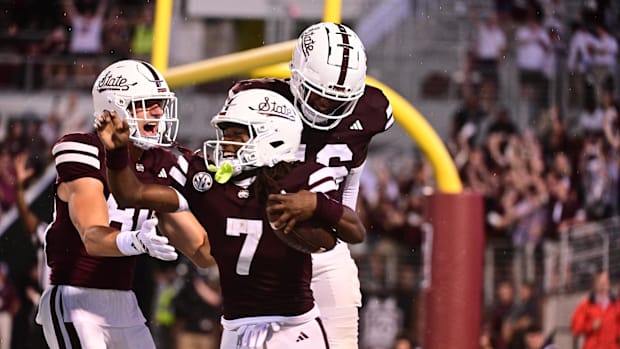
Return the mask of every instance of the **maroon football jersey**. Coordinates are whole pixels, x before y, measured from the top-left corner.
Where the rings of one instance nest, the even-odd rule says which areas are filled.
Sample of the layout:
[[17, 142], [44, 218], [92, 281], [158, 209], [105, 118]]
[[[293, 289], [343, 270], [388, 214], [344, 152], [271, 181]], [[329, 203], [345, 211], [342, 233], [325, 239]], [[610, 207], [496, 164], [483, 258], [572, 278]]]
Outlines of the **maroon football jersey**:
[[[127, 290], [131, 289], [136, 261], [136, 256], [116, 257], [95, 257], [88, 254], [76, 229], [72, 223], [69, 215], [68, 204], [55, 195], [55, 206], [54, 219], [45, 236], [47, 262], [51, 269], [51, 283], [55, 285], [69, 285], [93, 288]], [[107, 182], [107, 173], [105, 165], [105, 149], [97, 136], [92, 133], [73, 133], [61, 137], [54, 145], [52, 150], [57, 172], [55, 191], [60, 183], [87, 177], [95, 178], [102, 181], [109, 212], [110, 226], [122, 230], [138, 230], [145, 220], [152, 216], [152, 210], [130, 208], [120, 209], [110, 192]], [[169, 170], [176, 162], [176, 156], [168, 150], [157, 148], [144, 152], [140, 160], [135, 164], [134, 169], [138, 178], [147, 183], [170, 184]]]
[[[329, 130], [317, 130], [308, 125], [304, 124], [304, 129], [302, 134], [301, 151], [304, 155], [303, 161], [314, 161], [333, 168], [337, 173], [339, 183], [347, 176], [351, 169], [359, 166], [366, 160], [369, 144], [373, 136], [387, 130], [394, 122], [391, 105], [381, 90], [367, 85], [363, 94], [351, 115], [340, 121], [337, 126]], [[294, 98], [290, 90], [288, 80], [267, 78], [263, 79], [244, 80], [237, 83], [229, 90], [229, 97], [240, 91], [255, 88], [260, 88], [275, 91], [294, 103]]]
[[[225, 319], [230, 320], [244, 317], [278, 315], [283, 316], [296, 316], [310, 311], [313, 307], [313, 297], [310, 285], [312, 264], [310, 255], [299, 252], [287, 246], [276, 236], [268, 223], [265, 204], [260, 202], [254, 192], [255, 184], [243, 186], [232, 181], [225, 184], [219, 184], [213, 180], [213, 174], [206, 170], [203, 158], [197, 154], [179, 158], [179, 167], [171, 172], [174, 179], [173, 186], [187, 199], [190, 209], [207, 231], [213, 255], [218, 265], [223, 295], [223, 313]], [[333, 192], [337, 187], [330, 169], [315, 163], [299, 164], [279, 181], [280, 190], [295, 192], [304, 189], [323, 192]], [[252, 179], [245, 179], [249, 184]]]

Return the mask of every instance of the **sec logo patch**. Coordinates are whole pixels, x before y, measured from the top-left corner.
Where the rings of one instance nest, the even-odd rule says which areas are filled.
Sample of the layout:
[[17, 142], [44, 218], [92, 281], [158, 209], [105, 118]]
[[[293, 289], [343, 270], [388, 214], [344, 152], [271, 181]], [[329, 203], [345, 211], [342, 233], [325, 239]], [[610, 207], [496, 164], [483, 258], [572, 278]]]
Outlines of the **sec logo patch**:
[[210, 189], [213, 183], [213, 180], [210, 174], [206, 172], [199, 172], [194, 175], [192, 180], [194, 188], [198, 191], [200, 192], [204, 192]]

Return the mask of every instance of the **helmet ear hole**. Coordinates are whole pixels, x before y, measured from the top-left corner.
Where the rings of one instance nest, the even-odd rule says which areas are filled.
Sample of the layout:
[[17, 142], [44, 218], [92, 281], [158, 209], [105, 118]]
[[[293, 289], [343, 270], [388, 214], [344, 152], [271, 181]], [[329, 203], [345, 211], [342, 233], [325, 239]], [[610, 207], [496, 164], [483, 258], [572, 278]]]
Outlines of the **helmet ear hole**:
[[284, 142], [280, 140], [281, 141], [275, 141], [270, 143], [270, 144], [273, 148], [277, 148], [282, 145], [284, 144]]

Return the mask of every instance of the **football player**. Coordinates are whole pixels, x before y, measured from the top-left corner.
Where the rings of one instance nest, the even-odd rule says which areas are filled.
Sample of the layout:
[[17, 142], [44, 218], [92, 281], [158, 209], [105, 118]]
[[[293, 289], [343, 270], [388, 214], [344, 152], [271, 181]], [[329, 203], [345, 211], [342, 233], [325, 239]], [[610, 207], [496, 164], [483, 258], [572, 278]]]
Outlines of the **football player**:
[[[106, 160], [104, 147], [95, 133], [72, 133], [63, 136], [53, 145], [52, 152], [57, 172], [55, 187], [55, 209], [53, 222], [49, 225], [45, 237], [45, 247], [47, 262], [51, 269], [50, 284], [41, 297], [37, 320], [43, 327], [47, 343], [52, 348], [155, 348], [154, 342], [140, 310], [132, 287], [137, 255], [146, 253], [153, 257], [167, 261], [176, 260], [177, 254], [166, 237], [155, 234], [157, 219], [153, 217], [153, 210], [128, 207], [119, 204], [111, 194], [107, 182], [106, 167], [115, 165]], [[92, 90], [94, 112], [96, 116], [107, 110], [113, 110], [122, 115], [131, 126], [130, 155], [124, 160], [131, 163], [133, 171], [144, 181], [165, 184], [170, 182], [170, 168], [176, 161], [176, 156], [159, 146], [170, 146], [175, 139], [178, 120], [176, 113], [176, 98], [159, 72], [148, 63], [131, 60], [115, 62], [103, 70], [94, 83]], [[208, 265], [210, 254], [204, 230], [189, 213], [175, 213], [160, 217], [164, 223], [192, 232], [192, 236], [203, 236], [203, 241], [179, 241], [178, 248], [200, 265]]]
[[[315, 193], [324, 198], [326, 207], [312, 217], [329, 225], [343, 241], [360, 242], [365, 236], [365, 229], [353, 211], [323, 193], [332, 193], [337, 189], [333, 169], [313, 162], [299, 163], [296, 157], [303, 127], [299, 113], [287, 99], [272, 91], [253, 89], [238, 93], [227, 101], [220, 113], [210, 121], [217, 131], [217, 140], [204, 141], [202, 154], [189, 152], [178, 158], [178, 165], [170, 172], [174, 179], [172, 187], [141, 183], [128, 168], [108, 171], [112, 190], [129, 202], [160, 211], [191, 210], [208, 233], [213, 255], [219, 267], [223, 301], [223, 332], [221, 348], [328, 348], [323, 328], [310, 286], [312, 264], [310, 255], [291, 248], [276, 236], [267, 219], [266, 204], [269, 193], [306, 191]], [[110, 155], [123, 158], [122, 152], [129, 132], [125, 124], [113, 115], [108, 115], [98, 130]], [[206, 156], [212, 148], [212, 160]]]
[[[255, 79], [238, 82], [229, 92], [229, 99], [240, 91], [255, 88], [274, 90], [292, 101], [301, 112], [304, 123], [300, 152], [302, 160], [319, 162], [335, 171], [342, 203], [352, 209], [356, 208], [360, 177], [365, 165], [369, 143], [375, 135], [387, 130], [394, 122], [391, 105], [380, 89], [365, 85], [366, 69], [366, 56], [363, 44], [354, 31], [342, 24], [323, 22], [311, 26], [304, 30], [299, 37], [290, 63], [291, 79]], [[361, 305], [361, 295], [357, 268], [346, 244], [338, 244], [335, 249], [325, 253], [313, 254], [313, 268], [312, 289], [323, 320], [326, 325], [330, 349], [358, 348], [358, 309]], [[279, 212], [280, 216], [273, 224], [288, 231], [302, 218], [313, 215], [315, 207], [312, 200], [299, 200], [300, 193], [275, 194], [270, 197], [270, 211]]]

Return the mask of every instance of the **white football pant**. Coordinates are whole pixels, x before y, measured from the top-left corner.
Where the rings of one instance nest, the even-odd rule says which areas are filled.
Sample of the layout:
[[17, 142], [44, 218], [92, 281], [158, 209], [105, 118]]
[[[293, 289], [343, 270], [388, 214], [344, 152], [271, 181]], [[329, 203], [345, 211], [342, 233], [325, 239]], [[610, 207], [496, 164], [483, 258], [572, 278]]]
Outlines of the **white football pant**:
[[70, 348], [104, 349], [108, 348], [123, 349], [133, 349], [138, 348], [155, 349], [155, 344], [132, 291], [106, 290], [85, 288], [69, 286], [50, 286], [44, 292], [41, 298], [36, 321], [42, 325], [46, 341], [51, 349]]
[[359, 308], [361, 305], [361, 293], [357, 267], [351, 256], [346, 243], [340, 242], [333, 250], [323, 253], [313, 255], [313, 273], [311, 286], [315, 300], [321, 314], [321, 319], [326, 330], [330, 349], [358, 349]]

